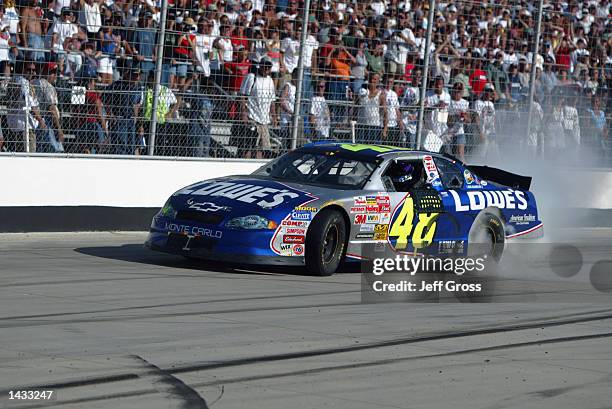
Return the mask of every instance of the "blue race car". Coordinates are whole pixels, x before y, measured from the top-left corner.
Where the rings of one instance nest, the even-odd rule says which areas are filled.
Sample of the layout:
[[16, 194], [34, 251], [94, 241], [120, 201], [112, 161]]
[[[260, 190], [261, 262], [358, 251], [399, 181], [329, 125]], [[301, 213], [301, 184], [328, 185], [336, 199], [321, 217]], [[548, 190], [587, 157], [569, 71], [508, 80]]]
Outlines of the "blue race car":
[[470, 243], [483, 242], [490, 245], [492, 256], [499, 260], [506, 239], [517, 237], [540, 237], [543, 231], [534, 196], [529, 190], [531, 178], [488, 167], [466, 165], [451, 157], [435, 153], [402, 149], [388, 146], [335, 143], [308, 144], [272, 160], [250, 175], [231, 176], [202, 181], [186, 187], [173, 194], [153, 219], [146, 244], [150, 249], [196, 258], [247, 264], [304, 265], [311, 274], [332, 275], [343, 261], [363, 259], [364, 245], [383, 246], [395, 252], [427, 255], [466, 254]]

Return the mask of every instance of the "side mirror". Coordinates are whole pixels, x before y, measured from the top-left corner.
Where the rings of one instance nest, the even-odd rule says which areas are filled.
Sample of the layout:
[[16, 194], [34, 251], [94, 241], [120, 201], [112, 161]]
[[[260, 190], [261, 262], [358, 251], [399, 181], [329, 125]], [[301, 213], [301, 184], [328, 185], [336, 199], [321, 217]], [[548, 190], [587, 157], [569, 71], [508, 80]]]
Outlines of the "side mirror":
[[449, 183], [449, 187], [452, 188], [461, 188], [462, 184], [461, 180], [456, 175], [452, 177]]

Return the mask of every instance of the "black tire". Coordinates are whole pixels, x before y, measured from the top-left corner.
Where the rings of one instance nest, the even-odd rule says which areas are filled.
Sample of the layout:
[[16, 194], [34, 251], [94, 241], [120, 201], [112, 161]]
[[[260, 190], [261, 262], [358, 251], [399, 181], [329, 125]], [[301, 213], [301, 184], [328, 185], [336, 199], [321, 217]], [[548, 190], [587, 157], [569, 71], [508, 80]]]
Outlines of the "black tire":
[[474, 271], [464, 274], [459, 281], [464, 284], [481, 285], [481, 291], [476, 293], [467, 292], [460, 294], [455, 294], [464, 302], [476, 303], [483, 302], [490, 302], [496, 291], [497, 267], [502, 256], [505, 242], [505, 232], [502, 220], [494, 213], [485, 211], [479, 214], [476, 218], [470, 230], [468, 240], [468, 257], [475, 258], [485, 258], [485, 267], [484, 271]]
[[321, 211], [315, 218], [309, 227], [306, 238], [305, 259], [306, 267], [309, 273], [320, 276], [329, 276], [335, 273], [338, 269], [343, 259], [346, 248], [347, 226], [344, 218], [340, 211], [331, 209]]

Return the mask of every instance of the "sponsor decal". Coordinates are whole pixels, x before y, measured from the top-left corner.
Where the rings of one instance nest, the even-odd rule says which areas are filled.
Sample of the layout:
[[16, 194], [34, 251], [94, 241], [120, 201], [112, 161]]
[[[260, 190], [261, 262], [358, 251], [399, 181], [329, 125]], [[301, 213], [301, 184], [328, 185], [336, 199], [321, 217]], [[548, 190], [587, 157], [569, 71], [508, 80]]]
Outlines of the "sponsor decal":
[[281, 226], [285, 226], [298, 227], [305, 228], [308, 226], [309, 222], [305, 221], [287, 220], [282, 220], [281, 222]]
[[304, 253], [304, 245], [300, 244], [296, 244], [295, 246], [294, 244], [292, 250], [294, 255], [299, 256], [303, 255]]
[[315, 212], [318, 210], [314, 207], [301, 206], [297, 206], [294, 210], [298, 211], [309, 212]]
[[371, 239], [373, 238], [375, 233], [369, 232], [371, 233], [358, 233], [355, 237], [358, 239]]
[[365, 197], [366, 201], [366, 205], [377, 205], [376, 196], [367, 196]]
[[472, 210], [481, 210], [487, 207], [496, 207], [504, 209], [516, 209], [523, 210], [527, 209], [527, 201], [524, 192], [509, 189], [500, 191], [466, 191], [467, 200], [461, 197], [455, 190], [448, 190], [453, 198], [456, 211], [460, 212]]
[[306, 233], [306, 229], [304, 228], [284, 228], [284, 231], [283, 229], [284, 234], [290, 234], [305, 235]]
[[366, 214], [356, 214], [354, 220], [354, 224], [359, 225], [366, 224], [367, 216]]
[[232, 209], [230, 207], [217, 205], [211, 202], [197, 202], [192, 199], [188, 199], [186, 203], [190, 207], [188, 208], [203, 212], [229, 211]]
[[440, 177], [436, 166], [433, 160], [432, 156], [426, 155], [428, 156], [424, 156], [423, 161], [427, 176], [427, 183], [428, 183], [435, 187], [440, 187], [442, 186]]
[[384, 213], [380, 215], [380, 223], [383, 224], [389, 224], [391, 216], [390, 213]]
[[377, 204], [382, 205], [390, 205], [390, 199], [388, 195], [378, 193], [380, 194], [377, 197], [376, 195], [376, 200]]
[[374, 239], [377, 240], [386, 240], [388, 236], [387, 233], [388, 232], [378, 232], [374, 233]]
[[368, 224], [363, 224], [361, 225], [360, 226], [360, 232], [374, 232], [374, 226], [376, 225]]
[[281, 243], [279, 246], [280, 250], [283, 251], [291, 251], [292, 246], [291, 244]]
[[170, 223], [166, 222], [164, 228], [168, 231], [186, 235], [195, 236], [201, 236], [219, 239], [223, 237], [223, 232], [219, 230], [213, 230], [208, 228], [204, 228], [195, 226], [181, 225], [174, 223]]
[[305, 236], [301, 235], [284, 235], [283, 238], [283, 243], [294, 244], [304, 244], [305, 240]]
[[391, 211], [390, 204], [380, 204], [379, 207], [381, 213], [390, 213]]
[[221, 196], [225, 198], [245, 203], [254, 203], [263, 208], [272, 208], [277, 206], [288, 200], [294, 199], [304, 195], [295, 191], [288, 189], [280, 189], [245, 183], [227, 182], [219, 182], [211, 181], [194, 185], [181, 190], [176, 193], [177, 195], [188, 194], [196, 196], [215, 197]]
[[350, 213], [365, 213], [366, 211], [366, 206], [354, 206], [350, 208]]
[[487, 181], [484, 181], [484, 180], [480, 182], [481, 186], [486, 186], [488, 185]]
[[367, 205], [366, 208], [366, 213], [376, 213], [380, 212], [380, 208], [378, 204], [374, 205]]
[[380, 233], [378, 232], [384, 232], [384, 233], [388, 232], [388, 228], [389, 226], [385, 224], [379, 224], [374, 226], [374, 232]]
[[475, 181], [474, 177], [471, 172], [467, 169], [465, 169], [464, 172], [464, 176], [467, 184], [471, 184], [475, 183]]
[[388, 235], [388, 240], [392, 247], [397, 250], [410, 250], [408, 244], [412, 245], [413, 250], [421, 249], [427, 247], [433, 243], [437, 227], [437, 219], [440, 213], [420, 213], [415, 218], [414, 203], [412, 198], [408, 195], [400, 205], [395, 210], [391, 219]]
[[512, 215], [509, 220], [510, 223], [513, 223], [518, 225], [522, 225], [531, 223], [536, 221], [536, 216], [532, 214], [524, 214], [522, 215]]
[[365, 196], [358, 196], [354, 198], [354, 205], [357, 206], [361, 206], [366, 205], [366, 200]]
[[365, 223], [368, 224], [376, 224], [381, 223], [381, 218], [380, 214], [367, 214]]
[[293, 211], [291, 214], [291, 219], [293, 220], [310, 221], [312, 218], [312, 213], [309, 211]]
[[452, 254], [456, 253], [459, 254], [464, 252], [464, 240], [459, 241], [451, 240], [443, 240], [438, 242], [438, 254]]

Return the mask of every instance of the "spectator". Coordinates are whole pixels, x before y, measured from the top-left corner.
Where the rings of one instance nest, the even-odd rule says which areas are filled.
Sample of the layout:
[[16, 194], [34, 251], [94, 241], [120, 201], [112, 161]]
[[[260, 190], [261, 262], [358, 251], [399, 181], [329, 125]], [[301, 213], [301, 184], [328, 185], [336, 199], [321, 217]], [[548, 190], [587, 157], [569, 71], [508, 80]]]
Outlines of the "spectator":
[[[160, 83], [156, 116], [157, 123], [161, 125], [165, 124], [167, 120], [174, 116], [178, 109], [178, 99], [171, 89]], [[153, 102], [155, 83], [155, 73], [151, 72], [148, 77], [144, 94], [143, 109], [143, 116], [144, 124], [143, 128], [145, 134], [149, 134], [153, 113]]]
[[22, 46], [31, 49], [26, 55], [29, 60], [37, 62], [45, 61], [46, 57], [44, 51], [45, 47], [44, 47], [42, 26], [41, 22], [43, 14], [43, 10], [38, 5], [38, 0], [29, 0], [26, 6], [22, 8], [21, 25]]
[[425, 148], [434, 151], [439, 151], [447, 138], [448, 126], [448, 108], [450, 104], [450, 96], [444, 88], [444, 81], [443, 77], [439, 76], [433, 80], [433, 89], [426, 94], [425, 101], [425, 106], [427, 109], [425, 121], [425, 125], [429, 132], [425, 139]]
[[281, 52], [280, 65], [280, 71], [283, 76], [283, 80], [289, 81], [294, 70], [297, 66], [298, 62], [300, 43], [294, 35], [293, 24], [289, 24], [285, 33], [285, 37], [282, 39], [280, 51]]
[[[317, 74], [317, 68], [318, 64], [317, 55], [317, 51], [319, 48], [319, 43], [313, 33], [316, 33], [316, 24], [312, 23], [310, 26], [309, 32], [304, 46], [303, 55], [304, 61], [303, 65], [304, 73], [303, 72], [302, 96], [305, 100], [309, 100], [313, 97], [312, 80], [312, 76]], [[298, 31], [302, 29], [298, 26]]]
[[35, 91], [36, 97], [39, 103], [39, 107], [40, 113], [47, 127], [46, 131], [41, 132], [43, 137], [39, 144], [39, 152], [64, 152], [63, 141], [64, 143], [64, 136], [58, 104], [58, 99], [55, 84], [57, 77], [57, 63], [46, 63], [41, 67], [43, 76], [32, 81], [32, 85]]
[[230, 36], [231, 34], [231, 26], [225, 25], [221, 27], [221, 36], [216, 39], [214, 43], [214, 47], [218, 50], [220, 58], [219, 59], [220, 69], [223, 74], [220, 79], [219, 79], [223, 86], [227, 86], [229, 82], [229, 78], [226, 73], [224, 69], [224, 65], [233, 61], [233, 47]]
[[179, 28], [182, 33], [177, 39], [174, 51], [177, 80], [175, 85], [179, 90], [183, 91], [187, 89], [191, 83], [192, 79], [188, 74], [193, 71], [191, 63], [193, 58], [192, 54], [196, 36], [197, 27], [194, 20], [190, 17], [187, 17]]
[[369, 46], [365, 53], [366, 58], [368, 63], [368, 71], [371, 73], [377, 73], [380, 75], [384, 74], [383, 48], [383, 44], [378, 40], [374, 40], [373, 44], [369, 44]]
[[137, 56], [136, 58], [140, 63], [141, 76], [146, 79], [151, 71], [153, 71], [155, 67], [156, 51], [156, 34], [153, 25], [153, 14], [149, 11], [145, 11], [143, 17], [139, 22], [139, 26], [134, 32], [134, 52]]
[[606, 120], [606, 116], [604, 112], [601, 108], [601, 99], [595, 96], [592, 100], [592, 105], [587, 111], [587, 128], [590, 132], [591, 145], [595, 151], [601, 151], [606, 158], [609, 153], [608, 130]]
[[[337, 37], [335, 47], [328, 53], [326, 64], [329, 68], [329, 74], [331, 78], [330, 90], [331, 99], [335, 102], [342, 101], [346, 101], [349, 90], [351, 64], [354, 64], [356, 61], [355, 57], [349, 52]], [[340, 122], [344, 122], [346, 115], [346, 106], [342, 105], [335, 105], [332, 109], [334, 117]]]
[[486, 156], [492, 149], [496, 151], [496, 138], [497, 134], [496, 129], [496, 116], [495, 107], [493, 102], [495, 93], [495, 87], [491, 84], [487, 84], [484, 88], [483, 92], [478, 100], [475, 101], [474, 106], [474, 120], [479, 132], [481, 148], [481, 153]]
[[[449, 119], [448, 123], [450, 128], [449, 133], [452, 140], [451, 146], [448, 147], [449, 153], [453, 153], [462, 161], [465, 162], [465, 148], [467, 140], [464, 125], [465, 123], [470, 121], [469, 109], [469, 102], [463, 98], [464, 92], [464, 84], [460, 82], [456, 82], [453, 86], [449, 108]], [[452, 147], [455, 147], [456, 151], [452, 152]]]
[[[11, 38], [8, 25], [4, 25], [4, 23], [0, 23], [0, 73], [6, 77], [6, 78], [10, 77], [11, 67], [11, 63], [12, 65], [10, 53], [11, 49], [14, 45]], [[3, 8], [0, 4], [0, 17], [2, 16]]]
[[248, 149], [252, 147], [256, 149], [256, 157], [259, 158], [271, 156], [271, 148], [269, 127], [275, 118], [275, 99], [276, 91], [273, 80], [270, 76], [272, 68], [272, 62], [265, 58], [260, 64], [256, 74], [250, 74], [245, 77], [240, 90], [240, 94], [246, 97], [243, 101], [242, 114], [243, 121], [255, 127], [257, 134], [255, 141], [248, 141], [246, 157], [251, 158], [251, 153]]
[[47, 131], [47, 126], [39, 111], [39, 104], [34, 92], [31, 82], [36, 74], [37, 70], [34, 62], [20, 62], [17, 67], [16, 74], [12, 79], [7, 94], [7, 100], [9, 104], [7, 111], [7, 122], [8, 128], [13, 137], [10, 139], [19, 145], [22, 141], [26, 146], [26, 151], [31, 152], [36, 152], [37, 148], [37, 130]]
[[110, 140], [105, 111], [100, 95], [96, 90], [96, 77], [83, 78], [86, 89], [84, 104], [78, 105], [80, 111], [78, 116], [79, 121], [74, 144], [77, 153], [104, 153], [108, 146]]
[[[213, 56], [213, 49], [215, 38], [212, 34], [213, 23], [208, 20], [200, 20], [198, 23], [198, 33], [196, 33], [192, 52], [194, 57], [195, 71], [202, 74], [203, 77], [208, 78], [211, 74], [211, 66], [210, 61]], [[200, 87], [204, 90], [210, 90], [210, 86]]]
[[360, 90], [365, 82], [365, 78], [367, 73], [367, 65], [368, 63], [365, 54], [365, 50], [366, 42], [362, 40], [358, 40], [358, 46], [357, 51], [355, 57], [355, 61], [351, 67], [351, 75], [352, 77], [351, 88], [354, 94], [358, 94]]
[[403, 129], [402, 115], [400, 109], [399, 97], [398, 92], [401, 92], [401, 86], [399, 82], [396, 82], [393, 76], [388, 76], [385, 80], [385, 101], [387, 109], [387, 121], [388, 133], [386, 142], [397, 147], [401, 145], [401, 133]]
[[140, 69], [136, 67], [130, 70], [124, 70], [123, 79], [112, 84], [108, 89], [108, 93], [111, 102], [108, 106], [114, 116], [113, 143], [116, 147], [117, 153], [127, 155], [140, 154], [143, 146], [137, 132], [137, 119], [140, 115], [144, 97], [140, 82]]
[[121, 38], [117, 36], [113, 33], [113, 26], [105, 26], [99, 33], [99, 40], [101, 47], [102, 56], [98, 61], [98, 73], [100, 76], [102, 83], [110, 85], [113, 80], [116, 54], [120, 47]]
[[291, 129], [292, 119], [295, 107], [295, 99], [297, 87], [297, 82], [299, 78], [297, 69], [293, 71], [293, 72], [291, 81], [287, 82], [281, 90], [280, 105], [280, 127], [281, 125], [280, 133], [281, 145], [283, 150], [290, 146]]
[[250, 71], [251, 63], [247, 58], [248, 52], [242, 45], [238, 45], [234, 53], [236, 61], [229, 62], [224, 65], [225, 71], [229, 79], [228, 89], [233, 94], [237, 94], [245, 77]]
[[[79, 0], [80, 4], [80, 10], [79, 21], [82, 27], [85, 27], [88, 40], [93, 41], [98, 38], [98, 33], [102, 26], [102, 18], [100, 8], [99, 0]], [[31, 1], [36, 2], [36, 0]]]
[[325, 96], [326, 85], [324, 81], [321, 80], [317, 82], [316, 91], [316, 95], [313, 97], [310, 110], [310, 123], [314, 125], [315, 134], [314, 141], [330, 139], [330, 111]]
[[[545, 125], [545, 136], [543, 144], [544, 153], [551, 158], [555, 157], [561, 149], [565, 148], [566, 144], [565, 142], [564, 119], [563, 115], [564, 99], [562, 96], [557, 94], [553, 96], [552, 103], [545, 115], [544, 119]], [[561, 92], [559, 89], [557, 93]]]
[[388, 126], [388, 114], [385, 95], [378, 87], [380, 80], [380, 75], [374, 72], [369, 75], [367, 88], [362, 88], [359, 92], [358, 96], [359, 108], [357, 136], [356, 139], [358, 143], [374, 143], [387, 138]]
[[73, 12], [68, 7], [61, 10], [61, 20], [56, 21], [51, 30], [51, 48], [54, 53], [58, 54], [58, 60], [60, 73], [64, 74], [64, 67], [66, 51], [73, 51], [73, 38], [83, 40], [87, 39], [85, 35], [73, 21]]
[[210, 86], [211, 81], [209, 77], [203, 77], [198, 81], [199, 85], [195, 92], [187, 95], [185, 101], [188, 108], [185, 112], [185, 117], [188, 121], [190, 125], [190, 132], [189, 133], [191, 141], [190, 146], [195, 147], [192, 151], [192, 156], [199, 157], [206, 157], [210, 156], [211, 135], [211, 121], [214, 108], [214, 102], [209, 97], [213, 92]]

